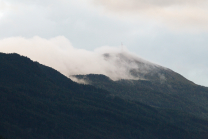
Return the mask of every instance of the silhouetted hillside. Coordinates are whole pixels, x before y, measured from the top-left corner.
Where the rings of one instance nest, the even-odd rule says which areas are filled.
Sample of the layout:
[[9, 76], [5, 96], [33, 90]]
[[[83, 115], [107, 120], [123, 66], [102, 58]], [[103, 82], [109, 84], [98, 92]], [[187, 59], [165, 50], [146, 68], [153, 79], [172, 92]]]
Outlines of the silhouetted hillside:
[[105, 88], [101, 89], [88, 85], [81, 85], [74, 82], [53, 69], [42, 65], [27, 58], [16, 54], [6, 54], [0, 53], [0, 134], [11, 139], [55, 139], [59, 138], [66, 139], [90, 138], [111, 139], [124, 139], [128, 138], [137, 139], [139, 138], [144, 139], [193, 139], [206, 137], [206, 134], [208, 130], [208, 121], [196, 117], [184, 112], [171, 109], [163, 109], [152, 107], [137, 101], [125, 99], [117, 96], [111, 96], [112, 92], [106, 91]]

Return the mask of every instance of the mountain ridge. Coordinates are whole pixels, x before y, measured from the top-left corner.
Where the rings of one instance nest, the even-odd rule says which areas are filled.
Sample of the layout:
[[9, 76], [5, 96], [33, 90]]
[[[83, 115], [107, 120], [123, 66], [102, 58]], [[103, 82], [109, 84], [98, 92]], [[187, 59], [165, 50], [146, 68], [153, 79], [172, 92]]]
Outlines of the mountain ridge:
[[[155, 81], [159, 80], [162, 82], [169, 81], [167, 82], [175, 81], [183, 83], [191, 84], [195, 84], [192, 81], [188, 80], [181, 75], [165, 67], [150, 62], [140, 58], [130, 53], [126, 52], [119, 52], [115, 53], [105, 53], [102, 55], [105, 60], [110, 63], [117, 67], [117, 71], [111, 71], [109, 68], [109, 72], [114, 72], [112, 73], [116, 74], [116, 72], [122, 72], [128, 76], [126, 78], [123, 74], [124, 77], [122, 79], [122, 74], [121, 76], [118, 80], [126, 79], [133, 80], [148, 80]], [[107, 76], [111, 78], [111, 79], [115, 81], [111, 76], [105, 75]]]

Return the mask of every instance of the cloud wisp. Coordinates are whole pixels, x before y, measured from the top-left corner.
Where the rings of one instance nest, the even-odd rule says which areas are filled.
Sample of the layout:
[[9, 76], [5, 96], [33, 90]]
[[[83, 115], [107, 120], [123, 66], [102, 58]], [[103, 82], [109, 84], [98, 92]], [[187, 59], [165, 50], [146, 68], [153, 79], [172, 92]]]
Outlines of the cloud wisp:
[[93, 2], [96, 6], [99, 5], [103, 11], [105, 11], [108, 15], [112, 15], [113, 14], [119, 17], [126, 18], [134, 21], [147, 19], [156, 22], [165, 24], [170, 28], [174, 30], [180, 30], [192, 32], [199, 32], [208, 31], [208, 2], [204, 0], [198, 0], [200, 1], [192, 0], [188, 0], [190, 1], [184, 0], [130, 0], [93, 0]]

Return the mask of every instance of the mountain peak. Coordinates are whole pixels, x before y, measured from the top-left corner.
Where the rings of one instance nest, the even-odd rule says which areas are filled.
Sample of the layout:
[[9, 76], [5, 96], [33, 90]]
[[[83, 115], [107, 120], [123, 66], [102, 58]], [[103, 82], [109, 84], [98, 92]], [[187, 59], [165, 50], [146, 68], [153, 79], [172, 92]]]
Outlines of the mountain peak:
[[125, 79], [132, 79], [147, 80], [149, 79], [144, 76], [148, 74], [152, 74], [157, 72], [161, 69], [165, 69], [163, 67], [159, 66], [148, 61], [142, 59], [126, 52], [123, 52], [119, 53], [104, 53], [103, 56], [106, 61], [114, 65], [117, 69], [116, 73], [117, 72], [122, 72], [127, 76], [122, 78]]
[[[107, 76], [113, 80], [115, 81], [118, 80], [122, 79], [133, 80], [142, 80], [157, 81], [162, 83], [167, 82], [174, 82], [189, 83], [193, 84], [193, 83], [186, 79], [184, 77], [177, 73], [169, 69], [145, 60], [131, 53], [124, 51], [120, 51], [122, 52], [106, 52], [101, 55], [103, 60], [106, 65], [105, 66], [101, 65], [100, 66], [105, 68], [101, 70], [105, 72], [103, 72], [97, 74], [101, 74], [102, 74]], [[98, 73], [92, 73], [92, 74], [96, 74]]]

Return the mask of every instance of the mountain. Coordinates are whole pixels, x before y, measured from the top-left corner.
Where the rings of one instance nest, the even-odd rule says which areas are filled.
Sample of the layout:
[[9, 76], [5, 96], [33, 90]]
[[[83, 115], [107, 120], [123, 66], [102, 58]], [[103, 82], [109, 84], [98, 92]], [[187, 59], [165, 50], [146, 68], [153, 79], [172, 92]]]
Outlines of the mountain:
[[[0, 135], [1, 135], [10, 139], [55, 139], [59, 138], [66, 139], [92, 138], [109, 139], [124, 139], [129, 138], [136, 139], [140, 138], [145, 139], [196, 139], [194, 138], [202, 139], [207, 137], [208, 133], [208, 120], [193, 115], [176, 109], [170, 109], [153, 107], [133, 99], [126, 99], [120, 96], [112, 95], [114, 92], [109, 90], [109, 88], [103, 89], [89, 85], [77, 84], [57, 71], [51, 68], [32, 61], [29, 58], [21, 56], [17, 54], [6, 54], [0, 53]], [[113, 83], [108, 77], [101, 75], [92, 77], [98, 77], [98, 80], [109, 81], [109, 80]]]
[[197, 85], [190, 81], [185, 78], [179, 74], [169, 69], [163, 67], [138, 58], [136, 57], [130, 56], [124, 53], [109, 54], [107, 53], [103, 55], [107, 61], [114, 61], [113, 64], [119, 67], [117, 71], [125, 69], [126, 74], [130, 74], [129, 79], [124, 79], [114, 80], [104, 75], [95, 74], [83, 75], [79, 75], [71, 76], [73, 80], [75, 77], [77, 81], [81, 80], [84, 82], [99, 88], [107, 90], [111, 93], [112, 96], [117, 96], [127, 100], [131, 100], [138, 101], [147, 105], [155, 107], [173, 109], [179, 110], [191, 113], [198, 116], [208, 119], [208, 88]]
[[201, 117], [207, 118], [208, 112], [208, 88], [196, 85], [190, 84], [184, 84], [176, 82], [168, 83], [161, 83], [160, 81], [140, 80], [124, 80], [112, 81], [109, 77], [102, 75], [91, 74], [87, 75], [78, 75], [74, 76], [74, 77], [98, 88], [107, 90], [111, 92], [111, 96], [117, 96], [127, 100], [131, 100], [138, 101], [147, 105], [154, 107], [173, 109], [182, 110], [180, 111], [188, 112]]
[[[150, 62], [140, 58], [130, 53], [124, 51], [122, 52], [110, 53], [106, 53], [102, 54], [103, 59], [105, 59], [105, 61], [111, 64], [115, 68], [110, 68], [109, 66], [109, 69], [105, 75], [109, 77], [114, 80], [122, 79], [137, 80], [143, 80], [154, 81], [163, 83], [164, 82], [173, 83], [171, 82], [177, 83], [175, 82], [186, 84], [194, 84], [194, 83], [188, 80], [179, 74], [169, 69], [156, 64]], [[118, 74], [120, 77], [116, 79], [114, 79], [115, 74]], [[113, 75], [111, 74], [109, 73], [113, 73]], [[122, 73], [123, 75], [120, 74]]]

